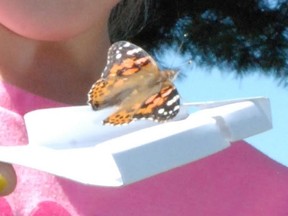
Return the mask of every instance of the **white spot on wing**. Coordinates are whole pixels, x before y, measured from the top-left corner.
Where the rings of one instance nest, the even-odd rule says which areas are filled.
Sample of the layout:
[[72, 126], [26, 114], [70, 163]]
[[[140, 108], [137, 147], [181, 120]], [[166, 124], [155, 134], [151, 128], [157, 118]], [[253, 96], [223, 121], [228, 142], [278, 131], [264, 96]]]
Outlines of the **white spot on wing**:
[[127, 42], [122, 46], [125, 47], [129, 47], [131, 44], [128, 42]]
[[173, 110], [175, 111], [179, 110], [180, 106], [178, 105], [176, 106], [175, 106]]
[[121, 53], [118, 53], [115, 58], [118, 59], [120, 59], [122, 57]]
[[171, 106], [172, 105], [179, 99], [179, 95], [175, 95], [171, 100], [167, 101], [167, 106]]
[[127, 55], [132, 55], [141, 51], [143, 49], [139, 48], [137, 48], [127, 51]]

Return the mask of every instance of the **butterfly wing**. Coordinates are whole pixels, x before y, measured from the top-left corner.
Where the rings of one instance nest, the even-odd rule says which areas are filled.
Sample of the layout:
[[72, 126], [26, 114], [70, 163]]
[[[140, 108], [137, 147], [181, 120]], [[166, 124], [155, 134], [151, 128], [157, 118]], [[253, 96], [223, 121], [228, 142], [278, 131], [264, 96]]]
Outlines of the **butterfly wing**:
[[112, 125], [116, 126], [117, 125], [122, 125], [130, 123], [132, 120], [133, 122], [133, 116], [135, 112], [135, 110], [129, 109], [120, 109], [105, 119], [103, 122], [104, 125]]
[[173, 84], [169, 81], [166, 81], [159, 92], [151, 96], [147, 99], [145, 101], [141, 106], [135, 113], [133, 117], [135, 119], [150, 119], [157, 122], [164, 122], [176, 116], [179, 111], [180, 105], [180, 97], [177, 90]]
[[113, 105], [119, 105], [119, 109], [103, 121], [104, 124], [120, 125], [129, 123], [135, 119], [140, 119], [144, 118], [153, 120], [159, 122], [164, 122], [176, 116], [179, 111], [180, 103], [180, 98], [177, 90], [169, 79], [161, 74], [160, 73], [156, 63], [150, 55], [141, 48], [129, 42], [124, 41], [120, 41], [113, 44], [108, 51], [107, 64], [100, 79], [93, 85], [89, 93], [89, 102], [94, 110]]
[[111, 115], [103, 121], [103, 124], [120, 125], [127, 124], [136, 119], [150, 119], [157, 122], [164, 122], [171, 119], [176, 116], [179, 111], [180, 105], [180, 97], [177, 90], [173, 84], [167, 81], [163, 86], [159, 93], [153, 95], [146, 99], [144, 103], [140, 104], [136, 104], [129, 108], [125, 108], [120, 109]]
[[140, 47], [136, 46], [136, 45], [126, 41], [120, 41], [113, 44], [108, 50], [107, 63], [102, 74], [102, 78], [110, 77], [125, 76], [129, 76], [141, 71], [142, 67], [149, 64], [158, 69], [156, 62], [153, 59], [147, 52]]
[[[106, 107], [110, 105], [112, 105], [108, 95], [110, 95], [114, 85], [114, 80], [106, 80], [101, 78], [95, 82], [91, 88], [88, 94], [88, 102], [92, 107], [95, 110]], [[118, 102], [114, 100], [114, 104]]]

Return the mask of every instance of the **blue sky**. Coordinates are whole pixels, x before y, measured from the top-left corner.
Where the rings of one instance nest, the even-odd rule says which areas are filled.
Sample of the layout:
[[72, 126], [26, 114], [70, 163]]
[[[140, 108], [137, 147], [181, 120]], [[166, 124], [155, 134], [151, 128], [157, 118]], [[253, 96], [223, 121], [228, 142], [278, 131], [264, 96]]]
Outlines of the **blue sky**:
[[287, 111], [288, 105], [288, 86], [286, 89], [278, 84], [273, 77], [268, 77], [261, 75], [258, 73], [247, 75], [242, 78], [236, 78], [235, 73], [230, 73], [227, 71], [220, 71], [217, 69], [200, 68], [192, 63], [189, 67], [183, 58], [179, 57], [175, 53], [166, 52], [166, 54], [161, 57], [166, 66], [176, 67], [181, 66], [181, 72], [187, 76], [183, 79], [177, 79], [175, 82], [182, 97], [187, 102], [230, 99], [259, 96], [264, 96], [270, 98], [272, 112], [273, 126], [272, 130], [259, 134], [245, 140], [252, 145], [273, 159], [287, 166], [288, 166], [288, 131], [287, 133], [288, 117]]
[[270, 157], [287, 166], [288, 166], [288, 133], [287, 129], [288, 119], [287, 109], [288, 105], [288, 89], [277, 85], [277, 82], [271, 77], [260, 76], [259, 73], [254, 75], [248, 75], [243, 78], [236, 78], [234, 73], [229, 75], [227, 72], [221, 72], [215, 69], [209, 72], [207, 69], [203, 69], [192, 66], [186, 74], [189, 74], [186, 78], [176, 83], [183, 98], [190, 101], [198, 101], [215, 100], [239, 98], [245, 97], [262, 96], [268, 97], [270, 99], [272, 112], [273, 124], [273, 129], [271, 130], [247, 139], [248, 142]]

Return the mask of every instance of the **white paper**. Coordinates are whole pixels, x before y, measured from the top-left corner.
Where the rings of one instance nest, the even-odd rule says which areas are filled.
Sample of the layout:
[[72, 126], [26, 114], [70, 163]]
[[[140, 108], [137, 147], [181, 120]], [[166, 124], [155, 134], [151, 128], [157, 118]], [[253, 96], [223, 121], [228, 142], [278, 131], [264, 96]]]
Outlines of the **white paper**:
[[[183, 165], [207, 156], [229, 147], [230, 142], [240, 140], [272, 128], [272, 123], [269, 99], [260, 97], [225, 101], [190, 103], [181, 108], [181, 112], [174, 121], [160, 124], [147, 120], [134, 122], [126, 126], [103, 126], [101, 122], [114, 108], [94, 112], [90, 107], [86, 106], [58, 108], [38, 110], [28, 113], [25, 118], [29, 140], [29, 146], [0, 147], [0, 161], [19, 164], [44, 171], [76, 181], [87, 184], [103, 186], [119, 186], [132, 183]], [[196, 106], [201, 110], [188, 115], [185, 106]]]

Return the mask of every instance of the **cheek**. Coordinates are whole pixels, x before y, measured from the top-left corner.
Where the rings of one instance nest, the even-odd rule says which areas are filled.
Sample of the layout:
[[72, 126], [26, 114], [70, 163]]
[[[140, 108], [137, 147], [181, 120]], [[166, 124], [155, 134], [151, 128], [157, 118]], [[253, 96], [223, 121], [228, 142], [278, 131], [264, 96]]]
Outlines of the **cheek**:
[[60, 40], [74, 36], [84, 31], [93, 25], [98, 22], [106, 22], [111, 9], [117, 2], [116, 0], [48, 0], [4, 0], [0, 0], [0, 23], [12, 31], [25, 37], [41, 40]]

